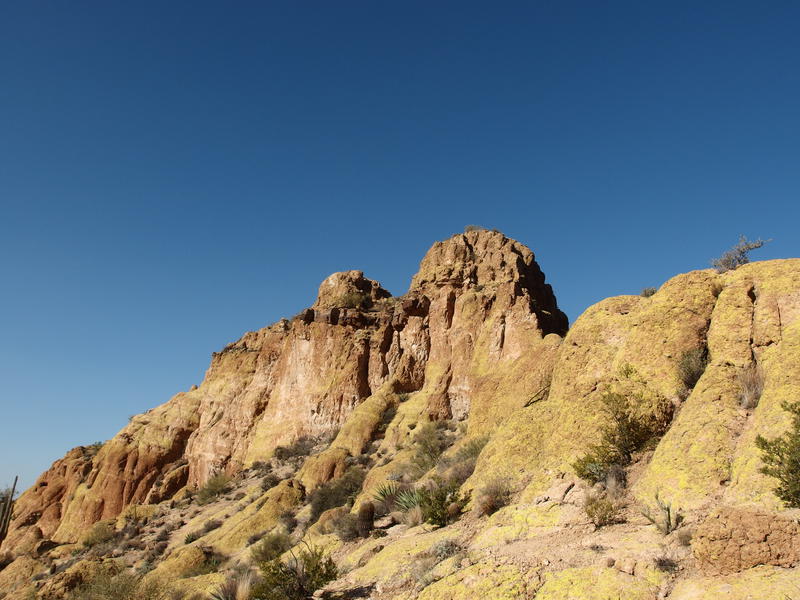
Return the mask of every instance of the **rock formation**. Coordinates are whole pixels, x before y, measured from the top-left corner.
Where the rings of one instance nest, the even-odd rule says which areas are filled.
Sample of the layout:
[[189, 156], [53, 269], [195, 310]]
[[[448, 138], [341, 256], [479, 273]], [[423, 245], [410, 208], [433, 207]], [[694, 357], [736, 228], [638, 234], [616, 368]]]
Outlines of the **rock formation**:
[[[292, 318], [247, 334], [214, 355], [202, 384], [131, 420], [123, 430], [100, 447], [76, 448], [54, 463], [18, 501], [9, 535], [0, 549], [9, 564], [0, 571], [0, 589], [9, 590], [6, 599], [23, 598], [34, 575], [41, 598], [59, 594], [93, 571], [88, 557], [65, 571], [64, 563], [94, 523], [107, 522], [147, 542], [152, 575], [175, 579], [184, 590], [208, 590], [221, 581], [221, 573], [195, 573], [216, 552], [231, 560], [248, 560], [250, 538], [276, 528], [293, 529], [297, 540], [326, 547], [350, 573], [328, 586], [331, 594], [363, 586], [376, 598], [456, 599], [484, 593], [489, 598], [704, 598], [705, 590], [726, 589], [743, 600], [749, 588], [776, 600], [800, 583], [797, 518], [772, 494], [773, 482], [761, 473], [755, 435], [778, 436], [790, 422], [780, 402], [798, 397], [800, 379], [800, 259], [753, 263], [724, 274], [700, 270], [669, 279], [653, 297], [621, 296], [592, 305], [570, 328], [530, 249], [499, 233], [481, 230], [457, 235], [430, 248], [405, 295], [396, 299], [360, 271], [337, 272], [322, 282], [316, 302]], [[470, 512], [446, 527], [381, 524], [383, 536], [342, 542], [328, 526], [373, 498], [380, 487], [403, 476], [413, 458], [416, 436], [426, 423], [438, 423], [453, 458], [472, 444], [485, 444], [460, 492], [473, 500], [499, 479], [510, 491], [511, 502], [490, 515]], [[615, 484], [616, 521], [592, 526], [583, 505], [596, 494], [613, 494], [608, 479], [593, 488], [576, 477], [573, 462], [600, 440], [609, 418], [602, 399], [611, 392], [627, 398], [635, 416], [664, 421], [658, 436], [636, 451]], [[358, 468], [365, 478], [352, 504], [334, 509], [303, 529], [314, 491]], [[765, 374], [765, 388], [756, 407], [740, 406], [737, 375], [756, 362]], [[238, 493], [206, 505], [194, 505], [190, 494], [217, 474], [229, 475]], [[684, 526], [664, 537], [640, 513], [659, 510], [656, 500], [682, 516]], [[682, 357], [693, 350], [708, 356], [708, 366], [691, 390], [678, 377]], [[462, 548], [457, 559], [435, 561], [416, 582], [408, 579], [448, 540]], [[131, 532], [145, 522], [168, 533]], [[119, 559], [132, 564], [143, 556], [120, 553]], [[274, 481], [258, 483], [265, 464]], [[209, 520], [220, 524], [190, 538]], [[695, 532], [690, 546], [680, 541]]]

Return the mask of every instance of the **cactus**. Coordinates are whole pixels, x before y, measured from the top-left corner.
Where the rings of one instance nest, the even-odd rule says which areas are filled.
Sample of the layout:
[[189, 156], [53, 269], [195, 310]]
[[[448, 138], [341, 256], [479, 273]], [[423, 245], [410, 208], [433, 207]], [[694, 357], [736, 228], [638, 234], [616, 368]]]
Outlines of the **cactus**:
[[367, 537], [374, 527], [374, 519], [375, 509], [372, 502], [367, 501], [362, 504], [359, 509], [357, 519], [357, 526], [358, 532], [361, 537]]
[[0, 543], [4, 540], [7, 534], [13, 513], [14, 499], [18, 477], [15, 477], [13, 485], [7, 497], [3, 499], [3, 503], [0, 507]]

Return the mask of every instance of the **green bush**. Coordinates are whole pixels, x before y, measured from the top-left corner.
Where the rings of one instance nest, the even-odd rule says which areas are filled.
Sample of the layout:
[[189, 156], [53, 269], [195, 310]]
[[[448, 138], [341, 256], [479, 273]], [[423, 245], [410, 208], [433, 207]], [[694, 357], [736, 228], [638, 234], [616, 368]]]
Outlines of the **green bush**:
[[228, 491], [230, 482], [230, 478], [223, 474], [216, 474], [210, 477], [204, 486], [198, 490], [196, 497], [198, 504], [202, 505], [207, 504], [215, 500], [220, 495]]
[[328, 583], [336, 579], [338, 575], [338, 570], [334, 561], [319, 548], [308, 546], [296, 556], [292, 556], [289, 561], [283, 562], [277, 559], [262, 563], [260, 567], [262, 578], [260, 582], [254, 586], [252, 597], [262, 600], [304, 600]]
[[439, 526], [444, 526], [457, 519], [466, 503], [467, 499], [459, 493], [457, 484], [450, 482], [436, 482], [431, 487], [420, 490], [420, 500], [419, 505], [422, 510], [423, 521]]
[[310, 523], [316, 522], [321, 514], [329, 509], [344, 505], [355, 498], [362, 488], [365, 475], [364, 469], [353, 465], [339, 478], [331, 481], [317, 488], [309, 495], [311, 507], [311, 516]]
[[256, 564], [268, 562], [279, 557], [291, 547], [291, 542], [290, 538], [287, 534], [280, 532], [274, 532], [263, 537], [260, 542], [251, 548], [251, 557]]
[[607, 422], [601, 430], [601, 444], [590, 446], [587, 453], [571, 464], [579, 477], [592, 483], [604, 481], [612, 467], [616, 465], [624, 466], [630, 463], [633, 453], [643, 447], [653, 438], [664, 433], [672, 415], [671, 405], [663, 400], [652, 414], [646, 415], [637, 415], [629, 399], [622, 394], [608, 393], [602, 397], [603, 411]]
[[759, 434], [756, 439], [756, 445], [762, 452], [761, 458], [764, 463], [761, 472], [778, 480], [779, 484], [774, 490], [775, 495], [782, 500], [788, 508], [800, 508], [800, 401], [792, 403], [782, 402], [782, 408], [792, 414], [792, 423], [790, 429], [782, 436], [769, 441]]

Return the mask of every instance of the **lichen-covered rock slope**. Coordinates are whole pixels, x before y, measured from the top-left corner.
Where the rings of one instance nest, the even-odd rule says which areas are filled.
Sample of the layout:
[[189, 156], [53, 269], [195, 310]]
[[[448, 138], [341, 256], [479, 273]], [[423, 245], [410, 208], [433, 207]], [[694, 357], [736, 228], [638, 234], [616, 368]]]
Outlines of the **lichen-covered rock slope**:
[[[710, 269], [675, 276], [650, 297], [628, 295], [610, 298], [591, 307], [570, 327], [529, 248], [497, 232], [480, 230], [457, 235], [430, 248], [404, 297], [396, 298], [357, 270], [333, 274], [321, 284], [316, 303], [296, 316], [244, 336], [215, 354], [202, 384], [141, 415], [101, 447], [77, 447], [55, 462], [18, 501], [8, 537], [1, 547], [0, 593], [7, 599], [68, 597], [68, 591], [114, 560], [115, 568], [133, 567], [167, 579], [183, 590], [210, 591], [237, 565], [251, 561], [249, 543], [267, 531], [290, 530], [295, 541], [324, 547], [338, 563], [341, 577], [326, 587], [327, 597], [440, 600], [481, 597], [491, 599], [800, 599], [800, 529], [797, 510], [786, 510], [772, 491], [776, 483], [761, 472], [755, 436], [779, 436], [791, 422], [780, 403], [800, 399], [800, 259], [754, 262], [721, 275]], [[447, 527], [396, 523], [390, 515], [377, 523], [374, 536], [343, 542], [324, 522], [372, 499], [376, 490], [407, 467], [415, 432], [429, 421], [447, 423], [452, 455], [473, 440], [487, 441], [461, 491], [474, 499]], [[627, 487], [618, 491], [616, 522], [597, 528], [584, 511], [586, 497], [600, 492], [578, 478], [571, 464], [599, 439], [607, 417], [601, 399], [609, 391], [625, 395], [642, 414], [667, 406], [671, 418], [663, 436], [634, 455], [626, 470]], [[308, 495], [359, 463], [367, 474], [355, 501], [323, 514], [318, 523], [306, 528]], [[79, 543], [93, 524], [102, 521], [126, 530], [129, 541], [102, 557]], [[510, 503], [488, 516], [472, 508], [484, 485], [499, 478], [511, 489]], [[691, 391], [679, 383], [678, 362], [688, 350], [707, 348], [708, 366]], [[754, 363], [764, 372], [765, 386], [757, 407], [742, 408], [738, 375]], [[228, 494], [198, 506], [190, 494], [217, 472], [232, 476]], [[665, 536], [641, 514], [658, 514], [656, 496], [684, 518], [681, 528]], [[289, 465], [274, 459], [275, 450], [310, 437], [315, 445]], [[220, 522], [193, 541], [185, 536], [213, 519]], [[263, 465], [271, 465], [274, 482], [262, 485]], [[197, 569], [214, 555], [213, 568]]]

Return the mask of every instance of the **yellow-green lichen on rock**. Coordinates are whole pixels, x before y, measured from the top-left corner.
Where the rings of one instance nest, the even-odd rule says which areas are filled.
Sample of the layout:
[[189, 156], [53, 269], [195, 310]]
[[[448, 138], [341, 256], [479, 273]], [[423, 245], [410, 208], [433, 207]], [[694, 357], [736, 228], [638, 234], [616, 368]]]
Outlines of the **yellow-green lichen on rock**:
[[626, 574], [612, 568], [594, 567], [574, 568], [545, 574], [543, 583], [534, 596], [536, 600], [656, 600], [659, 596], [660, 583], [657, 576], [642, 578]]
[[484, 600], [517, 600], [521, 598], [532, 598], [531, 593], [536, 587], [538, 580], [535, 573], [528, 573], [513, 565], [495, 565], [490, 563], [476, 564], [460, 570], [426, 587], [418, 596], [418, 600], [460, 600], [468, 598], [480, 598]]

